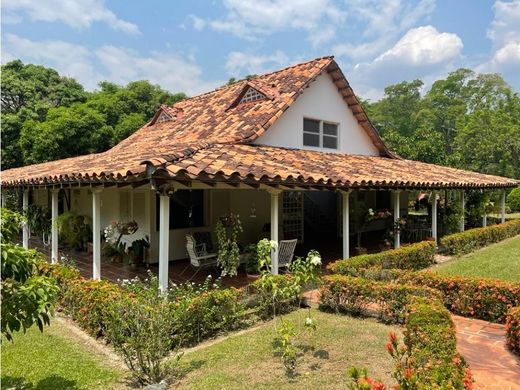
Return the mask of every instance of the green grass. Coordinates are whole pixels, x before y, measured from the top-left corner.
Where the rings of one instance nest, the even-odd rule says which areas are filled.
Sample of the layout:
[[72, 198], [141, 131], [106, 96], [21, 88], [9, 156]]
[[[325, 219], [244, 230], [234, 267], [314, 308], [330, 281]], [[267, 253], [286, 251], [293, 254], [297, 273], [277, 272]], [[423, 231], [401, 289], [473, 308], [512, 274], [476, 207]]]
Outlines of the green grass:
[[[181, 365], [188, 371], [178, 384], [181, 389], [327, 389], [345, 389], [348, 382], [345, 373], [350, 366], [367, 367], [371, 376], [382, 379], [387, 383], [393, 383], [391, 376], [394, 364], [385, 349], [388, 332], [393, 330], [399, 333], [399, 328], [383, 325], [372, 319], [353, 318], [348, 316], [325, 313], [313, 309], [313, 315], [317, 320], [317, 330], [313, 338], [306, 340], [305, 345], [314, 347], [299, 358], [296, 375], [286, 375], [280, 357], [274, 355], [273, 344], [275, 334], [273, 321], [257, 329], [233, 336], [225, 340], [187, 353], [181, 360]], [[284, 317], [292, 319], [304, 318], [307, 310], [301, 310]]]
[[[506, 219], [520, 219], [520, 212], [517, 212], [513, 213], [508, 213], [505, 215]], [[501, 216], [501, 214], [490, 214], [491, 217], [500, 218]]]
[[520, 236], [495, 244], [491, 245], [475, 252], [449, 261], [434, 267], [433, 270], [437, 272], [446, 274], [483, 277], [502, 279], [507, 281], [520, 282]]
[[30, 328], [26, 334], [20, 333], [16, 334], [12, 343], [2, 340], [1, 352], [2, 356], [1, 367], [1, 390], [10, 388], [38, 390], [73, 389], [111, 389], [124, 387], [121, 382], [125, 374], [122, 370], [108, 364], [106, 356], [88, 347], [64, 325], [53, 318], [51, 327], [46, 327], [42, 333], [35, 327]]

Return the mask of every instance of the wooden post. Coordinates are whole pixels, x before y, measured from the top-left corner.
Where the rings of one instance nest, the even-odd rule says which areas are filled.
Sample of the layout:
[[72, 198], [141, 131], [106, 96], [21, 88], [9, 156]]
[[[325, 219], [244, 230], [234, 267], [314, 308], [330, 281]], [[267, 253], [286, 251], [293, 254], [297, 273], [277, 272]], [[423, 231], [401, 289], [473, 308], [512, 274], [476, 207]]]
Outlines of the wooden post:
[[168, 281], [169, 277], [168, 273], [169, 265], [169, 237], [170, 215], [170, 197], [167, 195], [161, 194], [159, 203], [160, 207], [159, 214], [159, 283], [159, 289], [163, 294], [167, 292], [168, 288]]
[[[29, 247], [29, 223], [27, 219], [23, 224], [22, 229], [22, 236], [23, 248], [28, 249]], [[24, 188], [23, 193], [22, 205], [25, 216], [27, 216], [28, 205], [29, 201], [29, 190]]]
[[[278, 244], [279, 240], [278, 223], [279, 219], [279, 195], [280, 191], [270, 191], [271, 197], [271, 240]], [[278, 246], [272, 249], [271, 252], [272, 274], [278, 274]]]
[[101, 237], [100, 198], [101, 189], [92, 189], [92, 220], [93, 242], [93, 280], [101, 280]]
[[349, 208], [350, 210], [349, 204], [350, 190], [348, 191], [342, 192], [342, 240], [343, 258], [348, 260], [350, 250], [349, 239], [350, 235], [349, 234]]
[[400, 190], [396, 190], [395, 192], [394, 190], [394, 230], [395, 228], [394, 237], [394, 248], [396, 249], [400, 247], [400, 232], [398, 227], [398, 223], [400, 218]]
[[58, 229], [57, 225], [58, 211], [58, 199], [59, 189], [52, 189], [51, 192], [51, 262], [54, 264], [58, 262], [59, 255], [58, 252]]

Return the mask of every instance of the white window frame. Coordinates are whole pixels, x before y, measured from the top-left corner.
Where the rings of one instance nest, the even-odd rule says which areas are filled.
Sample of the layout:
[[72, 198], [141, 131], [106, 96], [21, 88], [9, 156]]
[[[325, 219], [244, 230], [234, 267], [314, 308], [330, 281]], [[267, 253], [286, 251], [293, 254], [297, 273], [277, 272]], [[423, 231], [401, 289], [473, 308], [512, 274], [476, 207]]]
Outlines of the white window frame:
[[[320, 148], [328, 150], [339, 150], [340, 144], [340, 124], [337, 122], [326, 120], [319, 119], [305, 116], [302, 121], [302, 143], [304, 147], [316, 148]], [[303, 129], [303, 124], [305, 120], [319, 121], [319, 133], [308, 132]], [[303, 144], [303, 134], [311, 134], [319, 136], [319, 145], [317, 146], [307, 145]], [[336, 143], [336, 148], [323, 147], [323, 139], [324, 135], [331, 138], [335, 137], [337, 142]], [[328, 124], [335, 125], [337, 129], [337, 133], [336, 136], [325, 134], [323, 130], [324, 128], [324, 123]]]

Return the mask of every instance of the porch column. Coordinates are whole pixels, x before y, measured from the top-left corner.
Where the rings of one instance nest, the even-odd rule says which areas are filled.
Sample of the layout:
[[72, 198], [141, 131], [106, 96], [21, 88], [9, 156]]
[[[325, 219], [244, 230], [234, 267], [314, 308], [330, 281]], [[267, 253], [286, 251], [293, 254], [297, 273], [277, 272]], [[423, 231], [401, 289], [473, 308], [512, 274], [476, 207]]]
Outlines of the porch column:
[[100, 197], [101, 189], [92, 189], [92, 220], [93, 242], [93, 280], [101, 280], [101, 234], [100, 211]]
[[58, 230], [57, 226], [58, 210], [58, 199], [59, 189], [52, 189], [51, 192], [51, 261], [53, 264], [58, 262]]
[[465, 194], [463, 189], [460, 194], [460, 199], [461, 205], [460, 203], [462, 213], [460, 221], [460, 226], [459, 228], [460, 232], [464, 232], [465, 216]]
[[432, 193], [433, 200], [432, 201], [432, 236], [435, 240], [436, 244], [437, 242], [437, 193], [438, 192], [434, 191]]
[[160, 194], [159, 211], [159, 285], [160, 293], [166, 293], [168, 289], [168, 279], [169, 257], [169, 243], [170, 197], [164, 194]]
[[350, 247], [349, 246], [349, 236], [350, 238], [349, 229], [349, 202], [350, 190], [348, 191], [342, 192], [342, 229], [343, 235], [342, 239], [343, 257], [345, 259], [349, 258]]
[[506, 191], [504, 190], [502, 190], [501, 199], [501, 223], [505, 223], [505, 217], [506, 211], [505, 213], [506, 197]]
[[[23, 223], [22, 230], [23, 244], [23, 248], [28, 249], [29, 247], [29, 221], [27, 220]], [[29, 192], [28, 188], [23, 190], [23, 194], [22, 205], [24, 214], [27, 216], [28, 207], [29, 199]]]
[[[279, 239], [278, 227], [279, 213], [279, 191], [270, 192], [271, 196], [271, 240], [276, 242], [278, 245]], [[278, 247], [271, 250], [271, 254], [272, 272], [274, 274], [278, 274]]]
[[395, 228], [394, 235], [394, 248], [396, 249], [400, 247], [400, 232], [398, 224], [400, 217], [400, 190], [396, 190], [395, 192], [394, 190], [394, 230]]

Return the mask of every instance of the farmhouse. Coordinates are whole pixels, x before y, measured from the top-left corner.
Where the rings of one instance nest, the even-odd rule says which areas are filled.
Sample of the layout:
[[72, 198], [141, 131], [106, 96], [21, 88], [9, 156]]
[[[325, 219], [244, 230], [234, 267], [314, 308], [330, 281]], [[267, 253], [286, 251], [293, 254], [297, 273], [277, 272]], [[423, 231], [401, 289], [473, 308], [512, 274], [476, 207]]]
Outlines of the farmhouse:
[[[69, 210], [92, 218], [93, 278], [101, 278], [101, 245], [104, 228], [114, 221], [136, 221], [138, 229], [123, 238], [129, 242], [149, 236], [150, 248], [147, 261], [159, 263], [159, 279], [163, 289], [167, 287], [169, 262], [187, 258], [186, 235], [214, 231], [217, 222], [238, 214], [244, 230], [241, 236], [244, 246], [265, 237], [275, 240], [297, 239], [299, 245], [337, 242], [339, 254], [347, 258], [355, 248], [360, 249], [360, 240], [376, 237], [379, 231], [393, 231], [393, 245], [398, 247], [404, 231], [391, 228], [408, 214], [409, 203], [420, 197], [429, 197], [431, 205], [424, 222], [406, 234], [409, 240], [438, 237], [437, 208], [439, 192], [457, 197], [464, 206], [464, 189], [501, 189], [518, 186], [516, 180], [402, 159], [390, 151], [380, 137], [333, 57], [323, 57], [251, 79], [238, 82], [169, 106], [162, 106], [149, 122], [125, 140], [106, 152], [82, 156], [2, 171], [2, 189], [16, 189], [23, 194], [23, 207], [33, 204], [49, 205], [53, 220], [62, 212]], [[58, 262], [58, 231], [53, 223], [51, 238], [52, 260]], [[273, 270], [277, 273], [278, 255], [276, 249], [273, 253]], [[24, 228], [24, 245], [28, 245], [29, 231]], [[390, 218], [375, 218], [379, 213]]]

